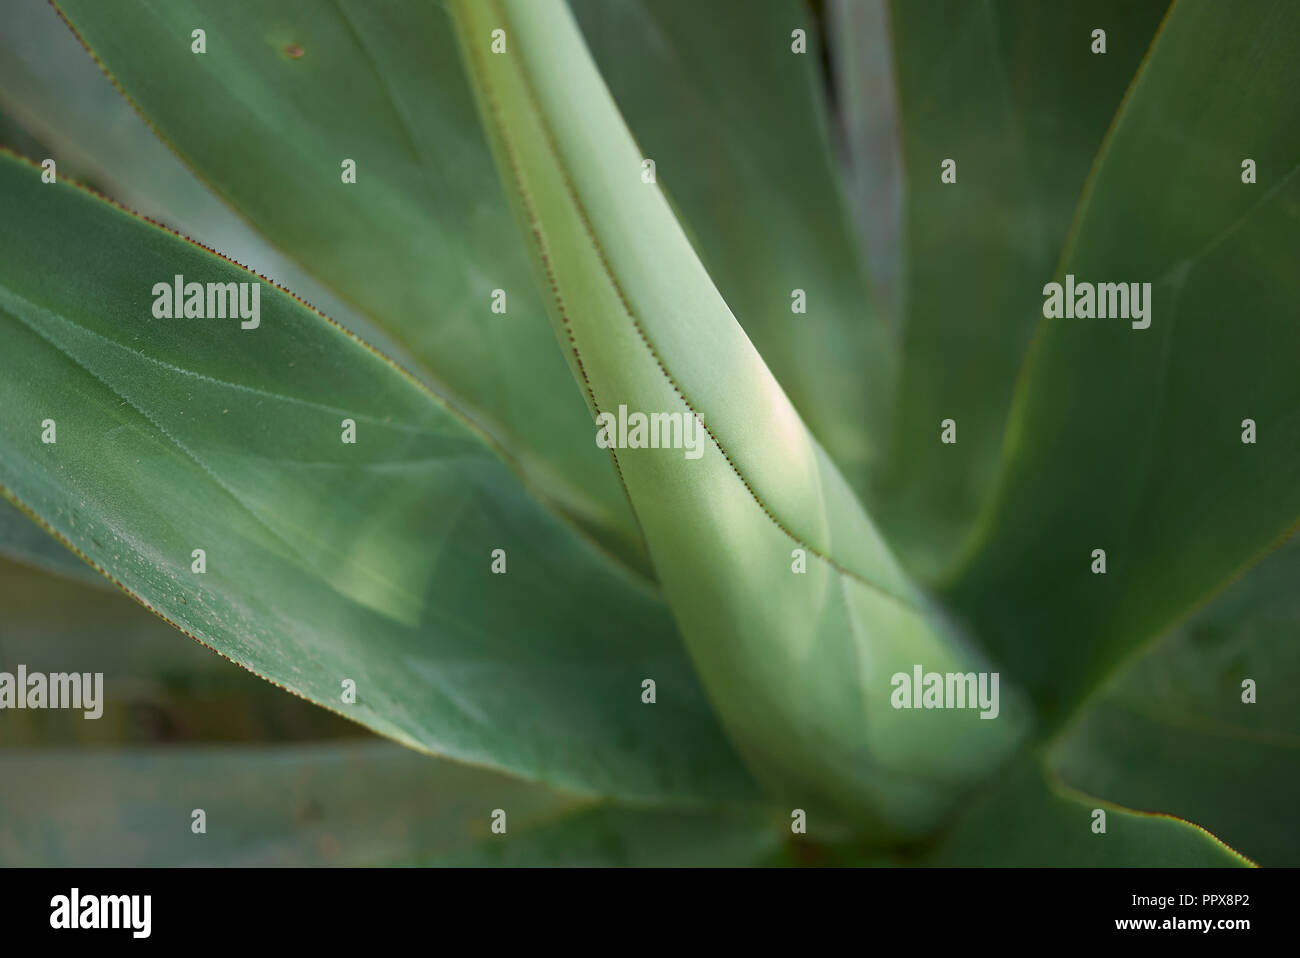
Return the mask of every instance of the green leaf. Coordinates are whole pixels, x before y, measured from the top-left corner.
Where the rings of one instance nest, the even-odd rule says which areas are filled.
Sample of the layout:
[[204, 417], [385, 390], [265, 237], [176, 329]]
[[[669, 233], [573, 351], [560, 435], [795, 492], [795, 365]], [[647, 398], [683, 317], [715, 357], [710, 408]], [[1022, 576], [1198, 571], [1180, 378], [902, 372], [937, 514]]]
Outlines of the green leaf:
[[[493, 172], [443, 7], [435, 3], [377, 4], [364, 0], [289, 0], [271, 5], [254, 0], [190, 0], [162, 5], [136, 2], [125, 5], [68, 0], [59, 4], [74, 28], [178, 155], [269, 239], [377, 325], [417, 363], [417, 374], [462, 409], [514, 457], [533, 488], [633, 566], [644, 570], [644, 554], [636, 524], [605, 453], [591, 442], [590, 424], [544, 322], [533, 276]], [[206, 30], [206, 54], [191, 53], [191, 30]], [[506, 292], [506, 314], [492, 312], [494, 289]], [[342, 163], [356, 162], [356, 183], [342, 182]]]
[[89, 565], [54, 539], [32, 519], [7, 501], [0, 499], [0, 556], [64, 576], [107, 590], [112, 586]]
[[[1091, 793], [1107, 796], [1127, 806], [1165, 810], [1203, 825], [1262, 865], [1300, 866], [1300, 825], [1294, 812], [1300, 805], [1300, 712], [1295, 707], [1295, 689], [1300, 688], [1300, 592], [1300, 539], [1294, 539], [1248, 573], [1190, 621], [1160, 641], [1106, 687], [1059, 744], [1055, 762], [1063, 779]], [[1243, 703], [1243, 681], [1256, 683], [1254, 703]]]
[[[1300, 350], [1300, 272], [1294, 268], [1300, 215], [1300, 60], [1294, 40], [1300, 30], [1300, 7], [1283, 2], [1254, 5], [1250, 17], [1223, 4], [1178, 4], [1166, 21], [1098, 159], [1059, 278], [1070, 273], [1081, 282], [1152, 283], [1148, 329], [1133, 328], [1128, 319], [1042, 319], [1017, 393], [1004, 449], [1005, 470], [948, 595], [966, 613], [993, 653], [1029, 687], [1052, 721], [1059, 721], [1122, 660], [1281, 541], [1300, 518], [1300, 381], [1294, 366]], [[1242, 183], [1244, 157], [1257, 162], [1258, 183]], [[1097, 548], [1106, 551], [1106, 574], [1091, 574]], [[1246, 419], [1256, 422], [1257, 443], [1242, 442]]]
[[[571, 5], [599, 69], [644, 155], [656, 162], [656, 177], [673, 203], [719, 291], [809, 427], [856, 488], [864, 492], [867, 466], [882, 453], [898, 345], [873, 308], [846, 217], [838, 173], [830, 149], [815, 20], [798, 0], [714, 0], [705, 16], [694, 0], [580, 0]], [[806, 53], [793, 53], [792, 31], [805, 30]], [[793, 313], [793, 290], [804, 291], [806, 312]]]
[[[1137, 812], [1083, 795], [1047, 780], [1032, 761], [1020, 760], [999, 774], [993, 783], [969, 803], [956, 823], [939, 839], [936, 849], [923, 855], [916, 863], [932, 866], [1071, 867], [1241, 867], [1253, 864], [1205, 830], [1170, 816]], [[1096, 810], [1104, 812], [1105, 833], [1094, 830], [1102, 820]]]
[[[977, 659], [934, 621], [822, 448], [814, 440], [705, 273], [657, 185], [642, 181], [642, 160], [565, 7], [559, 3], [453, 3], [467, 62], [504, 177], [541, 269], [551, 281], [551, 319], [598, 416], [629, 413], [678, 415], [683, 448], [618, 448], [615, 455], [657, 568], [696, 665], [734, 740], [763, 778], [799, 803], [849, 809], [859, 827], [913, 831], [929, 827], [967, 783], [1014, 744], [1023, 728], [1012, 690], [1004, 690], [1001, 719], [981, 722], [973, 711], [899, 711], [891, 707], [891, 675], [920, 663], [936, 671], [969, 671]], [[493, 29], [505, 30], [507, 53], [490, 53]], [[794, 573], [801, 552], [807, 572]]]
[[[0, 485], [107, 575], [185, 632], [272, 681], [403, 743], [582, 791], [645, 800], [693, 801], [746, 794], [749, 783], [717, 727], [660, 599], [533, 500], [483, 436], [380, 356], [269, 284], [262, 284], [258, 328], [242, 329], [239, 319], [154, 318], [154, 285], [181, 274], [191, 282], [257, 283], [257, 276], [65, 184], [43, 185], [37, 170], [0, 155], [0, 189], [9, 228], [0, 234], [0, 405]], [[656, 707], [641, 704], [641, 682], [650, 677], [660, 685]], [[506, 551], [506, 575], [490, 572], [496, 548]], [[45, 419], [57, 421], [57, 443], [41, 442]], [[356, 424], [356, 444], [341, 442], [344, 418]], [[343, 704], [344, 679], [356, 682], [357, 703]], [[206, 573], [194, 573], [194, 549], [206, 550]]]
[[9, 142], [15, 151], [29, 156], [56, 159], [58, 174], [89, 185], [136, 212], [198, 240], [289, 289], [405, 365], [415, 365], [379, 329], [313, 279], [302, 268], [279, 253], [205, 187], [156, 135], [89, 55], [49, 0], [12, 0], [6, 6], [7, 29], [0, 36], [0, 107], [43, 145], [37, 153], [31, 143]]
[[[875, 506], [883, 529], [914, 573], [932, 580], [948, 567], [997, 478], [1003, 434], [1021, 361], [1042, 306], [1041, 288], [1055, 269], [1092, 160], [1167, 4], [1160, 2], [1045, 3], [1035, 0], [909, 2], [889, 5], [905, 193], [903, 234], [904, 290], [903, 364], [890, 450], [880, 475]], [[956, 423], [956, 443], [941, 442], [941, 423], [950, 418]], [[1094, 28], [1106, 29], [1106, 54], [1092, 53]], [[942, 162], [954, 159], [956, 183], [941, 182]], [[866, 43], [859, 35], [839, 34], [850, 52]]]

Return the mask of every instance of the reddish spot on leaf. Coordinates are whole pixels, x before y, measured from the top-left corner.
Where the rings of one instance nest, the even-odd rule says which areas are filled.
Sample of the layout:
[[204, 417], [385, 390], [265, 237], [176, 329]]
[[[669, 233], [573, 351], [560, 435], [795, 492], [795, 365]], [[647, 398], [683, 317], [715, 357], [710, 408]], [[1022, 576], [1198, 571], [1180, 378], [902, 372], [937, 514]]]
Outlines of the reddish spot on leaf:
[[304, 55], [305, 51], [299, 44], [291, 43], [286, 46], [283, 52], [289, 57], [295, 59], [300, 58]]

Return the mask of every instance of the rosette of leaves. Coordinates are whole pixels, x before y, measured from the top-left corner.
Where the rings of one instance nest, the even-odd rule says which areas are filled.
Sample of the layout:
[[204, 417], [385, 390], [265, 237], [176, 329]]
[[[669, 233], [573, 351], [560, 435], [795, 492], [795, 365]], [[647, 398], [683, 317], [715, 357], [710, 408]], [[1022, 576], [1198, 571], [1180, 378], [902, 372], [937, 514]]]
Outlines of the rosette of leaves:
[[[106, 672], [105, 722], [0, 712], [0, 856], [9, 863], [1202, 864], [1300, 863], [1295, 815], [1300, 551], [1288, 538], [1300, 513], [1300, 273], [1295, 268], [1300, 209], [1300, 9], [1290, 3], [833, 3], [631, 0], [57, 2], [21, 1], [5, 11], [0, 172], [0, 483], [5, 491], [2, 666]], [[1071, 274], [1090, 281], [1152, 283], [1150, 328], [1113, 320], [1043, 318], [1043, 286]], [[260, 323], [153, 315], [155, 283], [262, 283]], [[704, 450], [599, 447], [595, 417], [621, 408], [699, 418]], [[998, 674], [997, 717], [969, 708], [899, 708], [896, 675]], [[177, 842], [202, 807], [207, 830]]]

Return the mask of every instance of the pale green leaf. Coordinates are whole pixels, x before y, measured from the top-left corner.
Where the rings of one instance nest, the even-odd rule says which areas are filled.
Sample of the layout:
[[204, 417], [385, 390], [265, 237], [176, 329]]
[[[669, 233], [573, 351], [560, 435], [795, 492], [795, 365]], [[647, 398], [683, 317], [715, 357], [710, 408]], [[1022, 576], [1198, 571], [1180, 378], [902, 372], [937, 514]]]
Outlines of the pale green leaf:
[[[666, 591], [699, 671], [734, 740], [760, 774], [786, 795], [851, 810], [859, 827], [913, 831], [930, 826], [965, 785], [1014, 744], [1023, 727], [1012, 689], [1004, 689], [1001, 719], [982, 722], [974, 711], [900, 711], [891, 706], [891, 675], [920, 663], [935, 671], [968, 671], [977, 659], [930, 615], [825, 452], [816, 442], [714, 288], [657, 186], [642, 179], [642, 160], [565, 7], [560, 3], [453, 4], [466, 57], [503, 173], [540, 268], [552, 284], [551, 317], [577, 379], [585, 385], [595, 414], [668, 413], [693, 431], [698, 413], [705, 428], [687, 448], [618, 448], [615, 456]], [[491, 53], [493, 29], [505, 30], [509, 52]], [[794, 572], [802, 550], [807, 572]]]
[[[656, 162], [656, 177], [678, 212], [713, 281], [805, 422], [858, 491], [865, 491], [867, 467], [883, 453], [898, 345], [873, 306], [844, 209], [838, 171], [831, 153], [816, 21], [798, 0], [713, 0], [705, 16], [695, 0], [579, 0], [572, 8], [600, 71], [644, 155]], [[806, 53], [794, 53], [793, 30], [803, 29]], [[805, 312], [794, 313], [794, 290], [803, 291]]]

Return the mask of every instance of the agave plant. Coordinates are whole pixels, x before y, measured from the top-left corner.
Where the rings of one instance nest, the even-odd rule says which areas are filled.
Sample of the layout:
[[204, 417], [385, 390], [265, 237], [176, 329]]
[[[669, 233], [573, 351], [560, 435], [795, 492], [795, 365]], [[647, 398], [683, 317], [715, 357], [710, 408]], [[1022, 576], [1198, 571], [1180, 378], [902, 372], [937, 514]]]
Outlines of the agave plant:
[[[10, 5], [0, 77], [7, 153], [0, 157], [0, 481], [6, 496], [0, 669], [108, 674], [104, 720], [1, 711], [0, 855], [8, 862], [1298, 864], [1300, 546], [1289, 537], [1300, 514], [1300, 178], [1300, 8], [1286, 0], [1069, 3], [845, 0], [814, 10], [792, 0], [335, 0], [59, 1]], [[176, 630], [302, 700], [307, 707], [174, 635]], [[11, 676], [9, 704], [41, 705]]]

